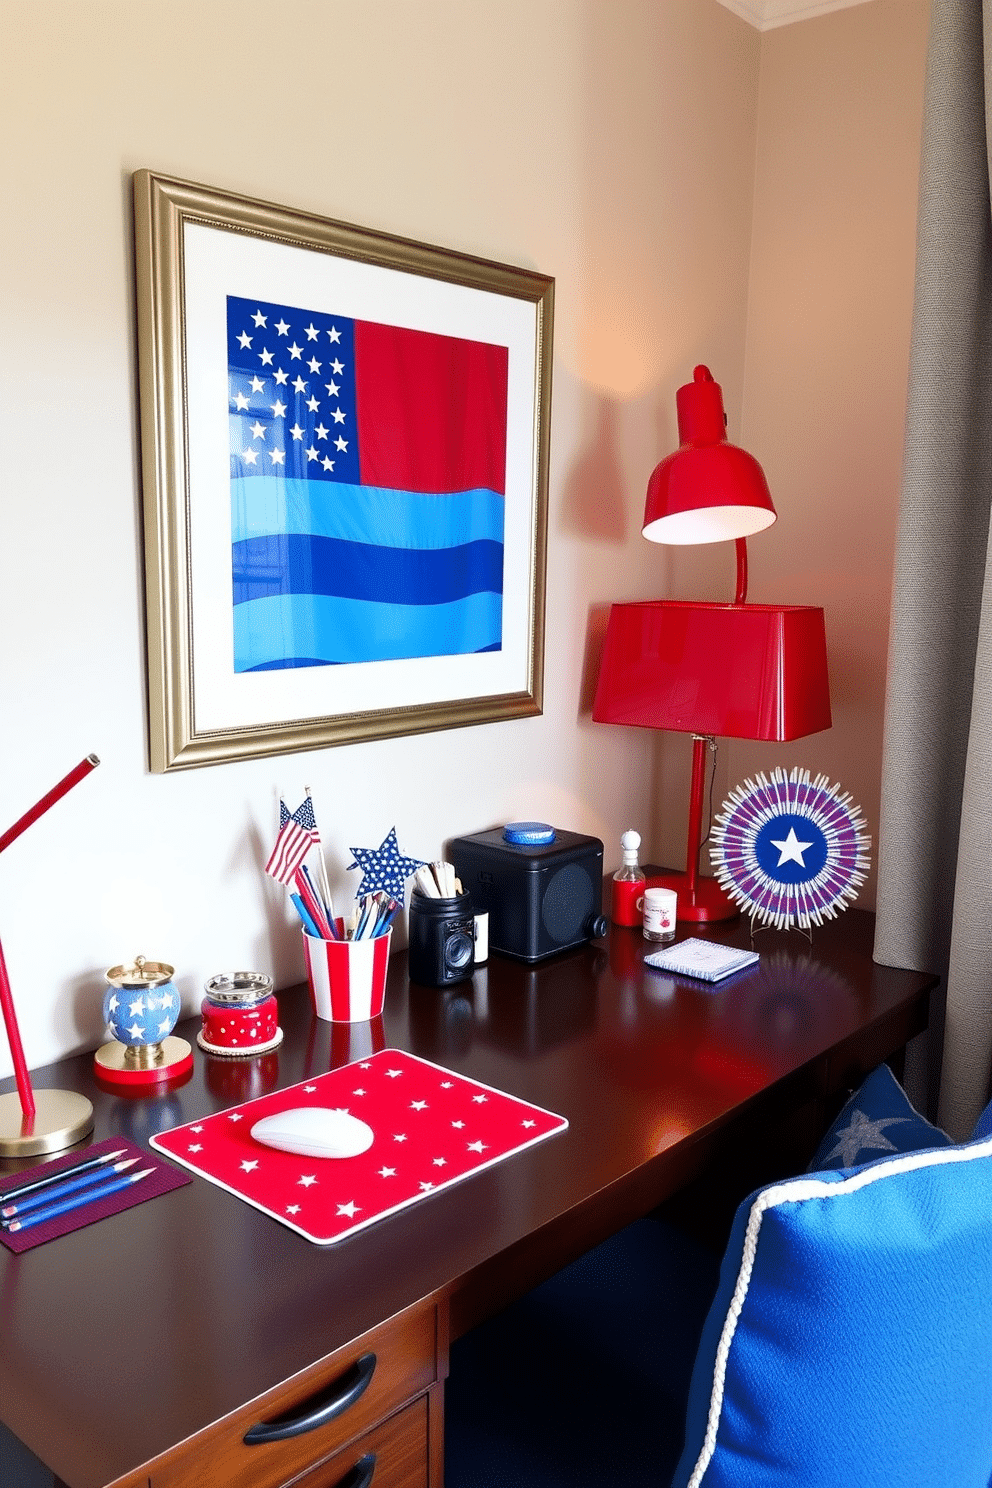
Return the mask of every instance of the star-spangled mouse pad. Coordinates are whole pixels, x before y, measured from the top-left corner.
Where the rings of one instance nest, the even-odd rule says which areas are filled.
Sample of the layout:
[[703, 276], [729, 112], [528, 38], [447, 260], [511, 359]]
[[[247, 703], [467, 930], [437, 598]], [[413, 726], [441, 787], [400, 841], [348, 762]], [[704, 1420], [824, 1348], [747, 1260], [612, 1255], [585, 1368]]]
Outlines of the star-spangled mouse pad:
[[[328, 1245], [564, 1129], [567, 1119], [400, 1050], [389, 1049], [244, 1104], [151, 1137], [154, 1148], [265, 1212], [316, 1244]], [[307, 1106], [344, 1109], [372, 1127], [373, 1142], [366, 1152], [347, 1158], [310, 1158], [266, 1147], [250, 1136], [251, 1128], [265, 1117]]]

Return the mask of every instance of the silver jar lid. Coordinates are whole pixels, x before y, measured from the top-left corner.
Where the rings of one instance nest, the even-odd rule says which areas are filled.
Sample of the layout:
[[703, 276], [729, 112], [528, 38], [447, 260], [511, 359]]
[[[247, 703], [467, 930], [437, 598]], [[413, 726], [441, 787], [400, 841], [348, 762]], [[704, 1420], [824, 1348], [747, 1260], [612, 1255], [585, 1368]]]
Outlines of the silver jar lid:
[[214, 974], [205, 984], [205, 992], [211, 1000], [220, 1003], [240, 1004], [260, 1001], [272, 992], [272, 979], [267, 974], [247, 971]]

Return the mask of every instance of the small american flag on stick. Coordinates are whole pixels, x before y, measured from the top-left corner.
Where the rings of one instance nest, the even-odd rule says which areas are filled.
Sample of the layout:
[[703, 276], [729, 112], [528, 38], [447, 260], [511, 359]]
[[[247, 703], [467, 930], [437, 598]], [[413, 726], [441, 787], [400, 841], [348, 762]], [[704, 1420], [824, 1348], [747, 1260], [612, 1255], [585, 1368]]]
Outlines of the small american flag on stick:
[[267, 874], [288, 887], [293, 885], [296, 872], [311, 848], [318, 840], [316, 821], [311, 799], [307, 796], [296, 811], [290, 814], [284, 802], [280, 799], [280, 824], [278, 838], [264, 870]]

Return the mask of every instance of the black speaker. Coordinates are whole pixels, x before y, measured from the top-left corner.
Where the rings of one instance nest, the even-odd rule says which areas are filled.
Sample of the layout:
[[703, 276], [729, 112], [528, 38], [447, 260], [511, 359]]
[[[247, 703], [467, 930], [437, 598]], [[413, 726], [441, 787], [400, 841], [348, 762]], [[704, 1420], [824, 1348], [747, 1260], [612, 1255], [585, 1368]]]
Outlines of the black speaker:
[[447, 854], [477, 913], [489, 913], [489, 949], [530, 963], [606, 933], [607, 925], [602, 915], [603, 849], [601, 840], [537, 823], [517, 823], [452, 840]]

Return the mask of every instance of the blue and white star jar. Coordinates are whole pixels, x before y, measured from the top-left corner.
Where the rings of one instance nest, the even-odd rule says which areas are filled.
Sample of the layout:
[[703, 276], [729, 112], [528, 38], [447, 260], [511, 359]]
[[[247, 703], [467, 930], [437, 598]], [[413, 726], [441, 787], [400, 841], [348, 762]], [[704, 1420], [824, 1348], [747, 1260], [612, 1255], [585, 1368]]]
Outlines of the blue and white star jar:
[[174, 967], [165, 963], [138, 956], [133, 963], [110, 968], [106, 974], [108, 989], [104, 999], [103, 1012], [109, 1029], [118, 1042], [130, 1047], [159, 1043], [171, 1034], [179, 1017], [181, 1005], [179, 994], [172, 980]]
[[169, 964], [139, 956], [131, 963], [114, 966], [104, 974], [109, 987], [103, 1000], [103, 1013], [113, 1040], [99, 1048], [94, 1055], [94, 1067], [98, 1082], [116, 1091], [127, 1090], [134, 1094], [188, 1077], [193, 1068], [192, 1048], [186, 1040], [172, 1034], [181, 1012], [181, 997], [173, 982], [174, 968]]

